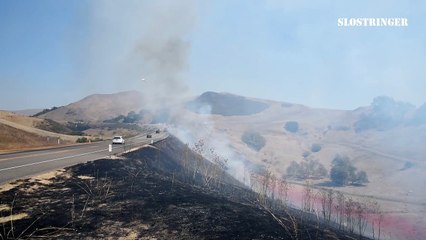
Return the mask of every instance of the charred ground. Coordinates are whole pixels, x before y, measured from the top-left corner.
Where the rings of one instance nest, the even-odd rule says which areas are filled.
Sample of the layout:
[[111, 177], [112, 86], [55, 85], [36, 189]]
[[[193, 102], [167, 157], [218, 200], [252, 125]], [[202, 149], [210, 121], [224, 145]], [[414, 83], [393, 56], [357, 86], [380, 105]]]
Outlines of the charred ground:
[[29, 216], [20, 220], [6, 222], [0, 225], [0, 239], [34, 238], [39, 237], [69, 239], [81, 238], [172, 239], [356, 239], [360, 237], [332, 229], [291, 208], [285, 208], [276, 204], [260, 205], [257, 199], [257, 194], [245, 188], [227, 174], [220, 175], [221, 180], [207, 186], [202, 181], [203, 177], [198, 170], [195, 175], [189, 174], [199, 157], [175, 138], [170, 137], [163, 141], [127, 154], [120, 159], [104, 159], [74, 166], [66, 169], [50, 181], [19, 180], [16, 187], [0, 193], [0, 204], [9, 208], [0, 208], [0, 217], [24, 213]]

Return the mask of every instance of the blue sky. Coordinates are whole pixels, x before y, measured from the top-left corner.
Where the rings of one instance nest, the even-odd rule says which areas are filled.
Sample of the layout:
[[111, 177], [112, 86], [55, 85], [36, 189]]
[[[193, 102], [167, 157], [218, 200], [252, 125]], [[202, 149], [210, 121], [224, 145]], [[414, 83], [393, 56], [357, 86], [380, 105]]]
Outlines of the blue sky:
[[[95, 93], [110, 93], [127, 90], [145, 90], [139, 79], [145, 76], [157, 79], [156, 84], [169, 95], [177, 83], [187, 86], [193, 95], [209, 90], [233, 93], [248, 96], [303, 104], [314, 107], [350, 109], [369, 104], [375, 96], [386, 95], [418, 105], [426, 102], [426, 5], [423, 1], [344, 1], [319, 0], [305, 1], [274, 0], [256, 1], [235, 0], [181, 1], [178, 5], [172, 1], [66, 1], [54, 0], [24, 1], [0, 0], [0, 109], [13, 110], [31, 108], [43, 108], [64, 105]], [[408, 17], [409, 26], [404, 28], [339, 28], [336, 21], [340, 17]], [[174, 63], [180, 66], [158, 65], [158, 56], [151, 57], [167, 48], [156, 47], [153, 43], [168, 44], [171, 39], [183, 44]], [[170, 91], [167, 87], [170, 82], [160, 82], [171, 77], [176, 78]], [[165, 74], [153, 73], [163, 71], [163, 66], [172, 71]]]

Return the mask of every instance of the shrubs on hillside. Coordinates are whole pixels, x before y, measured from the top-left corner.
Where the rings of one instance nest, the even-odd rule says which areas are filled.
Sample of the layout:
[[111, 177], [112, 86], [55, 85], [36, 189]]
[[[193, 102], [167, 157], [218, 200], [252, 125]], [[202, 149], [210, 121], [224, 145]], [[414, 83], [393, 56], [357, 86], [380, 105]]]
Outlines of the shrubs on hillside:
[[45, 114], [51, 111], [58, 109], [60, 107], [53, 107], [49, 109], [44, 109], [40, 112], [39, 112], [35, 114], [31, 116], [33, 117], [37, 117], [41, 115]]
[[75, 132], [82, 132], [86, 130], [91, 128], [92, 127], [89, 123], [81, 121], [77, 122], [67, 122], [66, 126], [70, 129]]
[[142, 111], [139, 113], [135, 113], [134, 111], [130, 111], [127, 115], [128, 116], [120, 115], [114, 118], [106, 120], [104, 120], [104, 123], [135, 123], [139, 121], [143, 118], [143, 114]]
[[48, 131], [62, 134], [75, 135], [84, 135], [84, 133], [82, 131], [73, 129], [68, 127], [68, 124], [67, 126], [50, 119], [44, 119], [44, 120], [36, 124], [36, 128]]
[[290, 165], [287, 169], [287, 176], [291, 178], [298, 179], [319, 179], [327, 176], [327, 171], [325, 167], [317, 160], [307, 160], [309, 161], [304, 161], [299, 164], [297, 162], [293, 161], [292, 161]]
[[242, 136], [241, 138], [244, 143], [248, 146], [254, 150], [258, 151], [264, 147], [266, 142], [265, 138], [257, 132], [251, 131], [245, 131]]
[[343, 186], [348, 184], [357, 185], [363, 185], [369, 182], [367, 175], [365, 171], [357, 171], [357, 168], [353, 166], [349, 158], [344, 156], [337, 155], [332, 162], [332, 167], [330, 171], [330, 177], [331, 181], [337, 185]]
[[[333, 183], [340, 186], [344, 186], [349, 184], [354, 185], [363, 185], [369, 182], [366, 171], [357, 171], [357, 168], [353, 166], [351, 162], [348, 157], [344, 156], [337, 155], [332, 162], [332, 166], [330, 170], [330, 178]], [[327, 176], [327, 171], [325, 167], [320, 163], [316, 160], [306, 160], [299, 163], [292, 161], [286, 171], [287, 177], [300, 180], [313, 179], [319, 179], [323, 178]]]
[[371, 129], [381, 130], [385, 130], [390, 129], [397, 126], [405, 123], [406, 118], [407, 114], [414, 110], [416, 108], [409, 103], [399, 102], [389, 97], [382, 96], [374, 99], [371, 105], [367, 111], [363, 113], [358, 121], [354, 125], [355, 132], [359, 132]]
[[210, 92], [205, 92], [194, 100], [187, 103], [186, 108], [194, 112], [201, 114], [216, 114], [226, 116], [240, 116], [256, 114], [262, 112], [270, 106], [268, 104], [260, 101], [253, 100], [240, 96], [229, 94]]
[[299, 126], [298, 122], [294, 121], [290, 121], [286, 122], [286, 123], [284, 127], [287, 131], [294, 133], [298, 132], [299, 128]]
[[76, 142], [79, 143], [84, 143], [88, 142], [88, 138], [84, 137], [81, 137], [77, 139]]

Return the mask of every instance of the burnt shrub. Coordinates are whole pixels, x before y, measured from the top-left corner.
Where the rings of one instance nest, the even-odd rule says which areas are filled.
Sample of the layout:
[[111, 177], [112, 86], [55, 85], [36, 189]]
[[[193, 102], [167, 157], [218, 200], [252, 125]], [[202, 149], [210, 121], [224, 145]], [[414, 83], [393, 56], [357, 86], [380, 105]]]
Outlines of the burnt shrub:
[[254, 150], [258, 151], [264, 147], [266, 142], [265, 138], [257, 132], [251, 131], [245, 131], [242, 136], [241, 138], [244, 143], [248, 146]]

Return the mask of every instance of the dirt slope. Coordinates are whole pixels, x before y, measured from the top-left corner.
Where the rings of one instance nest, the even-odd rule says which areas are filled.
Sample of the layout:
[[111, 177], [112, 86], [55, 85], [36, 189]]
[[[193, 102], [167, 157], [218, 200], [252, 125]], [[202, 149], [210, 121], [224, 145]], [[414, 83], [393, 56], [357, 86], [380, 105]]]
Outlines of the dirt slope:
[[23, 116], [8, 112], [0, 111], [0, 152], [5, 152], [10, 151], [36, 148], [41, 147], [58, 145], [58, 139], [60, 139], [60, 144], [65, 144], [74, 143], [79, 136], [73, 136], [55, 133], [39, 129], [34, 127], [46, 120], [36, 118]]

